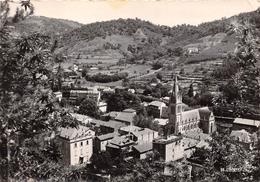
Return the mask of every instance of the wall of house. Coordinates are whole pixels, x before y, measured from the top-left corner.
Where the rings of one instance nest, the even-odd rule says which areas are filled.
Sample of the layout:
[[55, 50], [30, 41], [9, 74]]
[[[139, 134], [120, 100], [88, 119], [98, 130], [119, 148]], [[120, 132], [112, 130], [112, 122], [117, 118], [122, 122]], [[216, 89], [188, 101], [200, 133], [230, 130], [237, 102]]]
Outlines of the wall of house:
[[178, 140], [171, 143], [168, 143], [165, 147], [166, 156], [165, 158], [165, 162], [173, 161], [183, 158], [184, 150], [183, 146], [183, 142], [182, 140]]
[[60, 145], [60, 149], [61, 153], [64, 157], [60, 160], [60, 163], [64, 165], [70, 165], [70, 142], [67, 140], [63, 138], [59, 137], [58, 138], [58, 142]]
[[140, 134], [136, 137], [133, 138], [137, 138], [137, 141], [152, 142], [153, 140], [154, 139], [158, 137], [158, 132], [154, 131], [152, 132], [147, 133], [143, 134]]
[[90, 138], [84, 138], [81, 140], [71, 141], [70, 146], [70, 165], [76, 165], [81, 163], [85, 163], [88, 162], [93, 153], [93, 140], [90, 136]]

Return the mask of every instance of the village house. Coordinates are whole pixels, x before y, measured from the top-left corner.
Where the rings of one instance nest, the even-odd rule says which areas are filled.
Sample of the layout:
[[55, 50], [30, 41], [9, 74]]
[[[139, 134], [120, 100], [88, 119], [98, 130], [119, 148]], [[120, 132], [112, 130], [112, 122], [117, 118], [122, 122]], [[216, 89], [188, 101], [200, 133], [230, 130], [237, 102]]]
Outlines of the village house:
[[256, 132], [257, 131], [259, 126], [260, 126], [260, 121], [251, 119], [237, 118], [235, 118], [234, 122], [233, 120], [233, 125], [232, 130], [240, 130], [244, 129], [250, 133]]
[[130, 139], [128, 135], [123, 135], [125, 136], [115, 136], [106, 146], [106, 152], [107, 150], [110, 154], [112, 158], [120, 157], [120, 156], [124, 158], [133, 157], [132, 148], [135, 142], [134, 141]]
[[80, 124], [78, 128], [59, 128], [58, 131], [57, 139], [60, 145], [61, 152], [64, 157], [60, 160], [63, 165], [76, 165], [85, 163], [89, 162], [91, 155], [92, 157], [93, 151], [93, 137], [95, 136], [95, 132], [90, 129], [87, 127], [81, 125]]
[[74, 102], [79, 99], [82, 99], [87, 98], [92, 99], [98, 104], [100, 100], [101, 96], [99, 91], [96, 89], [91, 89], [87, 90], [71, 90], [70, 92], [69, 99], [70, 101], [74, 101]]
[[77, 120], [81, 122], [81, 123], [87, 125], [85, 124], [90, 124], [90, 123], [93, 119], [90, 117], [86, 115], [79, 114], [75, 113], [71, 113], [71, 116]]
[[99, 128], [100, 132], [100, 133], [104, 134], [118, 132], [119, 128], [127, 125], [124, 124], [124, 123], [111, 120], [110, 121], [94, 120], [93, 120], [89, 123], [94, 127], [95, 127]]
[[101, 116], [101, 119], [105, 121], [114, 120], [115, 120], [115, 118], [122, 112], [111, 111], [111, 112], [104, 114]]
[[163, 113], [163, 109], [164, 107], [165, 109], [164, 110], [167, 110], [167, 109], [166, 105], [164, 102], [157, 101], [153, 101], [149, 103], [147, 107], [147, 113], [155, 118], [161, 118]]
[[119, 136], [119, 133], [117, 132], [113, 132], [115, 133], [109, 133], [102, 135], [96, 136], [94, 139], [94, 143], [93, 147], [94, 153], [98, 153], [100, 151], [106, 151], [106, 145], [108, 145], [112, 140], [115, 136]]
[[123, 123], [127, 125], [131, 125], [135, 116], [136, 116], [136, 111], [132, 109], [126, 109], [124, 110], [120, 113], [120, 114], [115, 117], [115, 121], [118, 121]]
[[248, 150], [252, 150], [254, 146], [254, 142], [256, 142], [257, 138], [256, 133], [254, 138], [253, 135], [246, 131], [247, 130], [241, 129], [243, 130], [239, 130], [233, 131], [231, 132], [230, 137], [238, 144], [244, 148]]
[[150, 129], [148, 128], [141, 128], [137, 126], [130, 125], [130, 126], [121, 127], [119, 130], [119, 133], [123, 134], [121, 135], [125, 135], [127, 134], [131, 135], [131, 139], [136, 142], [142, 143], [151, 142], [156, 138], [158, 137], [158, 132]]
[[147, 154], [153, 151], [153, 146], [152, 142], [147, 142], [149, 143], [145, 143], [138, 145], [136, 145], [132, 147], [133, 153], [133, 157], [136, 158], [141, 159], [145, 159], [147, 156]]
[[184, 152], [183, 138], [182, 136], [170, 135], [166, 137], [168, 138], [158, 138], [153, 141], [153, 152], [159, 152], [160, 155], [164, 161], [165, 162], [175, 161], [183, 158]]

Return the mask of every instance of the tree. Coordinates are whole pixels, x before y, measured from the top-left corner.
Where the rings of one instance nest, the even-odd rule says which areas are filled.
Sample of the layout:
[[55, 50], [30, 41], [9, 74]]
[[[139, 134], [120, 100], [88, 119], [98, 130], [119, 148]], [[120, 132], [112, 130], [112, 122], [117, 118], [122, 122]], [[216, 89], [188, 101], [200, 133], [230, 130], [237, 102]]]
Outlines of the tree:
[[189, 90], [188, 91], [188, 95], [189, 97], [193, 97], [194, 96], [193, 93], [193, 84], [190, 84]]
[[136, 110], [138, 112], [140, 108], [141, 101], [136, 95], [131, 93], [124, 90], [118, 90], [108, 98], [107, 105], [107, 109], [109, 112], [112, 111], [122, 111], [127, 108], [131, 108]]
[[156, 78], [160, 80], [162, 79], [162, 74], [160, 72], [156, 74]]
[[85, 99], [80, 102], [79, 109], [78, 113], [81, 114], [87, 115], [93, 117], [97, 119], [100, 118], [100, 114], [99, 109], [96, 102], [92, 99], [87, 98]]
[[200, 105], [203, 106], [213, 106], [213, 95], [209, 92], [205, 92], [207, 93], [203, 93], [201, 96], [200, 101]]
[[[77, 127], [77, 121], [70, 116], [71, 108], [61, 108], [57, 100], [52, 96], [51, 83], [55, 75], [51, 71], [53, 67], [54, 60], [53, 53], [55, 45], [51, 43], [50, 38], [37, 33], [15, 39], [10, 35], [10, 25], [13, 25], [8, 20], [9, 6], [8, 1], [2, 1], [0, 8], [0, 43], [1, 79], [1, 93], [0, 98], [2, 114], [0, 116], [1, 154], [0, 169], [7, 169], [8, 165], [8, 171], [3, 171], [0, 178], [6, 181], [8, 176], [5, 172], [9, 172], [9, 177], [17, 181], [30, 178], [41, 179], [46, 179], [58, 175], [63, 176], [62, 171], [62, 167], [56, 162], [59, 158], [57, 147], [55, 144], [50, 145], [45, 145], [42, 137], [56, 131], [58, 127]], [[25, 8], [25, 13], [21, 13], [22, 19], [32, 14], [34, 9], [30, 1], [24, 1], [20, 4]], [[17, 18], [15, 22], [21, 19]]]

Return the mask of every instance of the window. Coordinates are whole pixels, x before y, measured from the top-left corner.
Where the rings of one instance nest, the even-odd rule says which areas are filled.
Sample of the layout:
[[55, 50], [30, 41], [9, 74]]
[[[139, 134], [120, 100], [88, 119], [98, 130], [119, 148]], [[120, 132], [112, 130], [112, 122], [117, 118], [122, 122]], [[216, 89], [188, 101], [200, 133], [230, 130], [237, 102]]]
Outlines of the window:
[[75, 150], [74, 153], [75, 153], [75, 157], [77, 157], [77, 150]]
[[87, 141], [86, 139], [86, 145], [90, 144], [89, 143], [88, 139]]
[[80, 146], [82, 147], [83, 146], [83, 142], [80, 142]]
[[83, 149], [80, 149], [80, 154], [83, 155]]
[[75, 143], [74, 146], [74, 148], [77, 148], [77, 143]]

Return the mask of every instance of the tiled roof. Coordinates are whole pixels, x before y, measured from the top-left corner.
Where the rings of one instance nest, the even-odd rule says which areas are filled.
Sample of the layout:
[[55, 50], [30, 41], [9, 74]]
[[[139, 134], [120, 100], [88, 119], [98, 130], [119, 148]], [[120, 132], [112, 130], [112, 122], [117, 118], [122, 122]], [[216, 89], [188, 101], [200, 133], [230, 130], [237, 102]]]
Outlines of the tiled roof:
[[133, 131], [132, 134], [136, 136], [144, 135], [149, 133], [152, 134], [154, 132], [158, 132], [153, 130], [152, 130], [148, 128], [142, 128], [141, 130], [137, 131]]
[[114, 119], [120, 121], [127, 122], [131, 123], [132, 122], [135, 115], [134, 113], [121, 113]]
[[71, 139], [75, 139], [87, 136], [94, 136], [95, 132], [91, 130], [87, 127], [80, 125], [79, 124], [78, 128], [69, 128], [71, 127], [65, 128], [59, 128], [58, 130], [59, 134], [58, 135], [64, 138]]
[[110, 133], [103, 135], [102, 135], [96, 137], [101, 141], [108, 140], [114, 138], [114, 137], [119, 135], [120, 134], [116, 132], [114, 133]]
[[152, 102], [147, 105], [149, 106], [150, 105], [158, 107], [165, 106], [165, 103], [164, 102], [156, 101], [152, 101]]
[[110, 145], [122, 146], [134, 143], [135, 142], [131, 140], [125, 136], [116, 136], [111, 140]]
[[153, 150], [153, 144], [150, 142], [145, 143], [140, 145], [133, 146], [133, 148], [134, 148], [141, 153], [147, 152]]
[[185, 121], [189, 122], [189, 120], [199, 120], [200, 118], [199, 112], [198, 109], [193, 109], [193, 110], [182, 112], [182, 121], [184, 121], [185, 123]]
[[125, 124], [123, 123], [111, 120], [109, 121], [94, 120], [93, 120], [89, 123], [100, 126], [104, 126], [112, 128], [119, 128], [125, 126]]
[[130, 131], [137, 131], [141, 129], [140, 127], [132, 125], [128, 125], [130, 126], [125, 126], [120, 128], [121, 131], [129, 132]]
[[260, 126], [260, 121], [258, 120], [247, 119], [239, 118], [235, 118], [234, 122], [232, 123], [237, 124], [252, 126], [256, 126], [256, 127]]
[[94, 120], [88, 116], [80, 114], [75, 113], [71, 113], [71, 116], [79, 121], [81, 121], [83, 123], [88, 123], [92, 120]]

